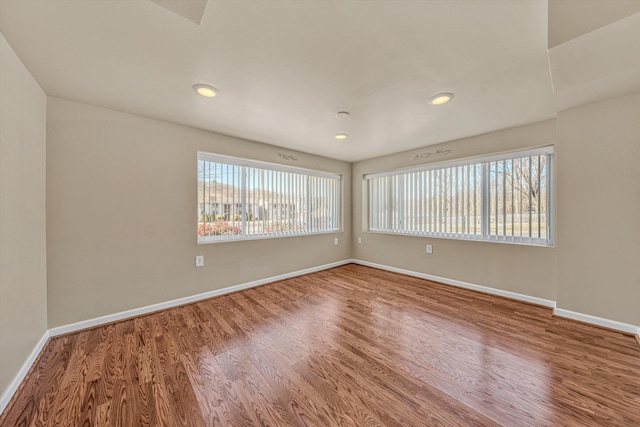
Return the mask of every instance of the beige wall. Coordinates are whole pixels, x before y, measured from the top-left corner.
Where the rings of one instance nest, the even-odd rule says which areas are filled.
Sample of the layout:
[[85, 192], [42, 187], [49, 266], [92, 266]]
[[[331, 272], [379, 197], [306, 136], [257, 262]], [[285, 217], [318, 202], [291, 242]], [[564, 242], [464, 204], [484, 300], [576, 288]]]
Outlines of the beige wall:
[[[355, 163], [353, 171], [353, 258], [405, 269], [551, 300], [556, 299], [556, 249], [552, 247], [539, 247], [499, 243], [479, 242], [407, 236], [398, 236], [363, 232], [363, 227], [362, 188], [362, 177], [366, 174], [429, 163], [425, 160], [413, 161], [415, 155], [440, 150], [454, 150], [450, 155], [430, 158], [431, 162], [551, 145], [555, 143], [555, 120], [549, 120], [541, 123], [515, 128], [432, 146], [388, 156]], [[425, 244], [433, 244], [433, 254], [425, 254]], [[363, 244], [357, 244], [357, 236], [362, 236]]]
[[[350, 164], [114, 111], [56, 98], [49, 98], [47, 112], [47, 224], [49, 328], [200, 293], [350, 258]], [[343, 174], [345, 231], [334, 234], [196, 245], [196, 154], [198, 150], [278, 163], [283, 163], [277, 152], [293, 153], [300, 161], [287, 163], [298, 167], [318, 169]], [[194, 268], [195, 255], [204, 255], [204, 268]], [[337, 247], [332, 243], [336, 236], [340, 242]]]
[[640, 326], [640, 234], [637, 224], [640, 214], [640, 95], [636, 94], [576, 108], [559, 113], [557, 121], [558, 133], [557, 165], [558, 177], [558, 229], [557, 236], [558, 258], [558, 307]]
[[0, 33], [0, 392], [4, 391], [47, 329], [46, 272], [45, 188], [46, 144], [46, 96], [4, 38]]

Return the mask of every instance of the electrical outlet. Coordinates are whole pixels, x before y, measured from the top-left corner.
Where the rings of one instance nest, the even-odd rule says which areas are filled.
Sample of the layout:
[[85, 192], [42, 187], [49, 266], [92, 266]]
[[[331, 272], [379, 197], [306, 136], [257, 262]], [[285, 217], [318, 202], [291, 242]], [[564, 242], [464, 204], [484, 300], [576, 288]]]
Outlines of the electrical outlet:
[[339, 244], [339, 240], [340, 239], [336, 238], [334, 240], [334, 245], [338, 245]]
[[432, 245], [426, 245], [426, 252], [427, 254], [431, 254], [433, 253], [433, 249]]
[[362, 244], [362, 237], [359, 236], [357, 240], [358, 242], [358, 244]]
[[195, 259], [195, 267], [202, 267], [204, 265], [204, 261], [203, 256], [196, 256]]

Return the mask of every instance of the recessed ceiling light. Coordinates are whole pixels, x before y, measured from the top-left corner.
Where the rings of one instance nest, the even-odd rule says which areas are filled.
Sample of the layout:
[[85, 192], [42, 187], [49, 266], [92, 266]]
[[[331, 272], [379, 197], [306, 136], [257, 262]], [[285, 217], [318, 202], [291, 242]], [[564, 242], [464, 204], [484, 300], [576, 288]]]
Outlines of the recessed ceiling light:
[[194, 84], [193, 87], [194, 91], [200, 95], [204, 97], [212, 98], [220, 94], [219, 90], [212, 86], [207, 84]]
[[446, 103], [453, 99], [454, 95], [453, 93], [440, 93], [435, 95], [430, 99], [430, 103], [433, 105], [441, 105]]
[[346, 133], [338, 133], [334, 135], [334, 137], [335, 139], [342, 140], [346, 139], [349, 135]]
[[336, 114], [337, 117], [342, 119], [347, 118], [349, 117], [350, 113], [346, 111], [341, 111]]

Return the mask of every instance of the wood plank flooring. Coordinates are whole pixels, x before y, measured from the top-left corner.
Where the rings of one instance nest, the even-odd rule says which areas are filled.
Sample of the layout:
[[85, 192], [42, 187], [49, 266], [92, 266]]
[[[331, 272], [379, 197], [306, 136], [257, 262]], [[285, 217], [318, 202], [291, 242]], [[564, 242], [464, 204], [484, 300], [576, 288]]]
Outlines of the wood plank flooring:
[[0, 417], [1, 427], [28, 426], [513, 426], [640, 426], [640, 347], [633, 337], [554, 317], [549, 309], [352, 264], [52, 339], [6, 411]]

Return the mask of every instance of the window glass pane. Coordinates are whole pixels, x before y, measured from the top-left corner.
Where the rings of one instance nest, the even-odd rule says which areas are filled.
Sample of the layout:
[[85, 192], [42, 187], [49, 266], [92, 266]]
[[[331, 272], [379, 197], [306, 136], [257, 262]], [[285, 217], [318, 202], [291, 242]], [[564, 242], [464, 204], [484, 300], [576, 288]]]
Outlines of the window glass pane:
[[216, 241], [307, 234], [338, 231], [340, 226], [340, 199], [341, 179], [339, 175], [283, 167], [238, 159], [227, 159], [203, 153], [198, 153], [198, 242], [203, 243]]
[[548, 161], [553, 155], [552, 147], [541, 149], [466, 162], [460, 161], [453, 165], [428, 165], [423, 169], [415, 168], [404, 172], [377, 174], [365, 177], [368, 181], [369, 219], [368, 230], [379, 232], [536, 244], [552, 244], [548, 231], [550, 218], [547, 208], [550, 190]]

